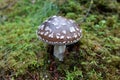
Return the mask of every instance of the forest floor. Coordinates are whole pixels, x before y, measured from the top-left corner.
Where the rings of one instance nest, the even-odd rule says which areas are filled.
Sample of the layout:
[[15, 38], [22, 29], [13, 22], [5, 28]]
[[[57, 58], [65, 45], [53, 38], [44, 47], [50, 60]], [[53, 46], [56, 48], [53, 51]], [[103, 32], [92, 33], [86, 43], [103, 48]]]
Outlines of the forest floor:
[[[40, 0], [1, 0], [0, 3], [0, 80], [120, 80], [120, 1], [118, 0], [81, 0], [44, 0], [46, 1]], [[48, 18], [54, 15], [58, 15], [63, 16], [67, 18], [75, 20], [80, 26], [79, 26], [82, 30], [82, 38], [77, 43], [67, 46], [65, 53], [63, 62], [58, 61], [53, 55], [53, 45], [48, 45], [39, 40], [36, 35], [36, 31], [41, 23]], [[91, 3], [92, 6], [87, 17], [85, 17]], [[93, 1], [93, 3], [90, 2]]]

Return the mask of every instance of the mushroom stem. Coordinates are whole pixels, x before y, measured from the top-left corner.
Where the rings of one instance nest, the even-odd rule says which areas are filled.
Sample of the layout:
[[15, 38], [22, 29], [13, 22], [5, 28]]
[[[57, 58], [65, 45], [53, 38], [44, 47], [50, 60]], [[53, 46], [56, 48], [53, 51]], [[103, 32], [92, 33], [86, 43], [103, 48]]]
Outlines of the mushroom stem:
[[54, 48], [54, 56], [58, 58], [60, 60], [58, 61], [63, 61], [64, 54], [66, 46], [67, 45], [55, 45]]

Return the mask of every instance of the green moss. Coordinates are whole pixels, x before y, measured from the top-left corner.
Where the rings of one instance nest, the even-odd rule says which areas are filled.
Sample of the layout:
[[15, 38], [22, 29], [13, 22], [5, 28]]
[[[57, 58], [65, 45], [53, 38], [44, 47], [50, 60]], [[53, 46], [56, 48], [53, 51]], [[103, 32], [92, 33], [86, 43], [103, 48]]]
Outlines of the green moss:
[[[41, 22], [48, 17], [52, 15], [55, 15], [58, 11], [56, 5], [51, 2], [47, 1], [44, 2], [44, 1], [39, 0], [34, 3], [34, 4], [28, 1], [17, 1], [17, 3], [13, 6], [12, 7], [8, 14], [8, 11], [9, 9], [4, 10], [1, 14], [3, 16], [7, 16], [7, 19], [0, 24], [0, 57], [0, 71], [4, 71], [3, 75], [7, 74], [7, 71], [11, 70], [13, 71], [12, 73], [10, 72], [12, 76], [23, 74], [27, 74], [26, 73], [29, 68], [31, 71], [44, 66], [44, 59], [46, 52], [45, 44], [44, 44], [40, 41], [38, 39], [36, 35], [36, 31]], [[13, 73], [15, 74], [12, 74]]]
[[[17, 1], [17, 3], [13, 6], [1, 12], [0, 13], [1, 16], [3, 16], [0, 20], [0, 54], [0, 74], [2, 74], [5, 76], [7, 75], [12, 76], [13, 79], [17, 79], [17, 77], [21, 77], [25, 75], [26, 80], [29, 75], [28, 76], [28, 72], [30, 72], [35, 76], [34, 74], [39, 73], [40, 80], [41, 79], [45, 79], [45, 75], [52, 79], [53, 75], [49, 75], [52, 73], [49, 70], [49, 68], [51, 63], [49, 62], [50, 56], [49, 58], [49, 53], [47, 53], [47, 45], [37, 39], [36, 34], [37, 26], [39, 26], [41, 22], [48, 18], [49, 16], [54, 15], [58, 13], [59, 10], [60, 14], [60, 15], [64, 15], [65, 17], [70, 18], [76, 20], [82, 29], [82, 36], [81, 40], [77, 43], [67, 47], [68, 53], [67, 51], [64, 58], [64, 62], [59, 62], [56, 58], [55, 61], [57, 66], [56, 70], [59, 72], [58, 76], [60, 79], [71, 80], [80, 80], [78, 79], [85, 80], [119, 80], [120, 78], [119, 74], [120, 64], [120, 30], [119, 9], [119, 3], [114, 4], [116, 5], [112, 5], [116, 2], [112, 1], [99, 0], [94, 0], [94, 3], [89, 15], [86, 19], [86, 22], [84, 22], [80, 23], [80, 19], [81, 21], [85, 15], [86, 11], [89, 7], [90, 1], [86, 0], [67, 0], [67, 4], [66, 2], [57, 7], [56, 5], [51, 2], [47, 1], [36, 0], [35, 4], [30, 2], [31, 1], [24, 0], [26, 1]], [[3, 18], [5, 17], [6, 19]], [[1, 75], [0, 76], [1, 79]]]
[[71, 12], [72, 13], [67, 13], [66, 16], [67, 18], [72, 19], [76, 19], [77, 17], [77, 15], [76, 14]]

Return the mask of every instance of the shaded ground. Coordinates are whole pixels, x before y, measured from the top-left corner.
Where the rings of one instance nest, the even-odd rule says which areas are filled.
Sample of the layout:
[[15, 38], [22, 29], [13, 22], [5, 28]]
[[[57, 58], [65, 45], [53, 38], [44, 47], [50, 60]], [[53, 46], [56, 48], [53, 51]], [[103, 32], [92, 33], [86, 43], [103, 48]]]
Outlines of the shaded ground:
[[[0, 80], [39, 80], [43, 79], [48, 80], [59, 80], [57, 79], [64, 80], [120, 80], [120, 24], [120, 1], [118, 0], [93, 0], [92, 8], [90, 12], [85, 21], [81, 23], [81, 22], [86, 14], [90, 4], [90, 0], [65, 0], [54, 2], [54, 0], [49, 1], [47, 0], [44, 1], [40, 0], [32, 0], [18, 1], [14, 2], [14, 0], [1, 0], [1, 3], [5, 3], [1, 5], [0, 6], [0, 61]], [[74, 19], [80, 26], [81, 27], [83, 32], [83, 36], [80, 41], [72, 45], [67, 46], [67, 48], [65, 54], [64, 62], [60, 62], [52, 55], [53, 53], [53, 47], [52, 45], [48, 45], [38, 40], [35, 33], [39, 25], [46, 19], [50, 16], [55, 15], [55, 14], [64, 16], [68, 18]], [[9, 6], [5, 8], [6, 5], [10, 5], [12, 6]], [[12, 5], [8, 3], [14, 3]]]

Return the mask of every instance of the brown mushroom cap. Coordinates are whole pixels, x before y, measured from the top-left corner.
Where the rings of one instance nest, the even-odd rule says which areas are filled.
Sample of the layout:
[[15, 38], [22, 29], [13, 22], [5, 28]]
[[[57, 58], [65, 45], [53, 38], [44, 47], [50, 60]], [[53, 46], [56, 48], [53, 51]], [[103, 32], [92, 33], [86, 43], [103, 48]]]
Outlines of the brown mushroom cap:
[[37, 36], [38, 34], [39, 39], [49, 44], [56, 45], [56, 44], [59, 45], [66, 45], [74, 43], [78, 41], [81, 37], [81, 29], [79, 29], [79, 26], [75, 23], [76, 22], [70, 19], [67, 19], [63, 17], [59, 16], [54, 16], [52, 17], [51, 17], [42, 24], [37, 31]]

